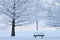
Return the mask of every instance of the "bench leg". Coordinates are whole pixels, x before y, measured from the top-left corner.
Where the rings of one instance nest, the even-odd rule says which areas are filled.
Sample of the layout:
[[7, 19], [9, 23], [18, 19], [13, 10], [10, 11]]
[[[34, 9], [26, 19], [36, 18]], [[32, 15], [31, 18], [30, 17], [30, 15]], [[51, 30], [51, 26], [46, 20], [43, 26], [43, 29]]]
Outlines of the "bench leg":
[[44, 37], [43, 35], [42, 38]]
[[36, 40], [36, 35], [35, 38]]

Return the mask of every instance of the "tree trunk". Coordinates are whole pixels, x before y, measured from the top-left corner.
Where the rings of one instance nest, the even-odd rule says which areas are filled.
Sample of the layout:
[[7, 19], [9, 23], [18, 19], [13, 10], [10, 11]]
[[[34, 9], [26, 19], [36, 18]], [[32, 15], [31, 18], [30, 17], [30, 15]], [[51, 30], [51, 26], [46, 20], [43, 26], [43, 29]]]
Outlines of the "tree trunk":
[[15, 36], [15, 19], [13, 17], [12, 22], [12, 29], [11, 36]]
[[38, 31], [38, 21], [36, 21], [36, 31]]

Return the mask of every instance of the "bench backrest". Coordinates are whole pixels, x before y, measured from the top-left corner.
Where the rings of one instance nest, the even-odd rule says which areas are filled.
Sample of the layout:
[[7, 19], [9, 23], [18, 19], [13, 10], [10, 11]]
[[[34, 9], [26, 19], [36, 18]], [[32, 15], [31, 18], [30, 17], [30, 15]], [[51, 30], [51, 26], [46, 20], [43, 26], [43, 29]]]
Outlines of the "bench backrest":
[[36, 32], [33, 34], [38, 35], [44, 35], [44, 33], [42, 32]]

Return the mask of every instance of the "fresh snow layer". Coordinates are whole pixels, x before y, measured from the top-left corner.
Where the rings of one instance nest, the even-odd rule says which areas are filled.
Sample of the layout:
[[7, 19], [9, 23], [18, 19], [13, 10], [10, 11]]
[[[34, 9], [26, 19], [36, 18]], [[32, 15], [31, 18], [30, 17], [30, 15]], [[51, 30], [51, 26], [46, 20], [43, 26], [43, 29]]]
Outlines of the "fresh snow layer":
[[56, 40], [60, 40], [60, 34], [59, 36], [60, 32], [58, 31], [45, 31], [43, 32], [45, 35], [43, 39], [41, 37], [37, 37], [36, 39], [33, 37], [33, 34], [37, 31], [18, 31], [17, 30], [16, 35], [15, 37], [11, 37], [10, 34], [12, 33], [8, 32], [0, 32], [0, 40]]

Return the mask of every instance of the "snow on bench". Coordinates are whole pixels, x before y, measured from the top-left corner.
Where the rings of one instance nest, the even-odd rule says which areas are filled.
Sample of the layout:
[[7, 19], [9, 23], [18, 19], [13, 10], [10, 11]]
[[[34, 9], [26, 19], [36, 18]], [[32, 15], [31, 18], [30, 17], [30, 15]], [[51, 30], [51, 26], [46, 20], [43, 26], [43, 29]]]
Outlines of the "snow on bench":
[[36, 38], [36, 37], [40, 37], [43, 38], [44, 37], [44, 33], [42, 32], [35, 32], [33, 36]]

